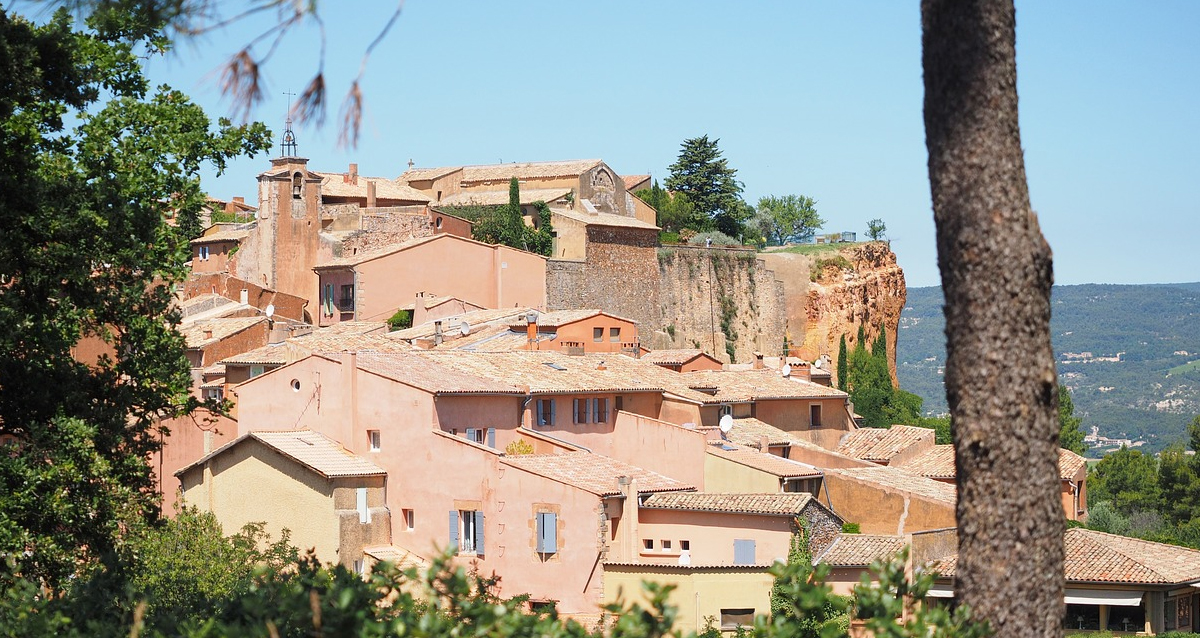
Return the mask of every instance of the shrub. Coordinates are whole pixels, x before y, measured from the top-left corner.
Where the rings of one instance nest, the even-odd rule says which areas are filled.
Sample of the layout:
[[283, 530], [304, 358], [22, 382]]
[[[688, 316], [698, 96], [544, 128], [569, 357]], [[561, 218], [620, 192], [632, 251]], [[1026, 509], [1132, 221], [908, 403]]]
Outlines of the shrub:
[[861, 532], [860, 524], [853, 522], [845, 522], [842, 527], [842, 532], [848, 534], [860, 534]]
[[392, 331], [401, 330], [412, 327], [413, 315], [413, 311], [400, 309], [386, 321]]
[[[713, 246], [739, 246], [740, 242], [737, 239], [718, 231], [705, 231], [707, 232], [697, 233], [686, 240], [688, 244], [703, 246], [707, 244], [707, 240], [711, 238]], [[683, 232], [680, 233], [682, 239]]]
[[680, 232], [662, 231], [659, 234], [659, 244], [676, 244], [681, 243]]
[[529, 455], [534, 453], [534, 449], [532, 445], [523, 439], [518, 439], [509, 443], [505, 448], [505, 454], [509, 456]]

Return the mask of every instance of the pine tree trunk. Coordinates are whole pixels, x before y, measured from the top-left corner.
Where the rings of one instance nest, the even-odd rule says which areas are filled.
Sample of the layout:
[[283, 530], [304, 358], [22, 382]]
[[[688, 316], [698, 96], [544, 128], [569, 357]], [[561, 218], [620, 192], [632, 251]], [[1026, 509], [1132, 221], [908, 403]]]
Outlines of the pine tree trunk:
[[1011, 0], [922, 0], [925, 119], [932, 196], [945, 304], [947, 347], [945, 386], [954, 423], [958, 492], [959, 557], [955, 594], [1002, 637], [1060, 636], [1063, 611], [1063, 515], [1058, 493], [1056, 395], [1057, 382], [1049, 329], [1052, 257], [1030, 206], [1018, 125], [1015, 49], [1015, 11]]

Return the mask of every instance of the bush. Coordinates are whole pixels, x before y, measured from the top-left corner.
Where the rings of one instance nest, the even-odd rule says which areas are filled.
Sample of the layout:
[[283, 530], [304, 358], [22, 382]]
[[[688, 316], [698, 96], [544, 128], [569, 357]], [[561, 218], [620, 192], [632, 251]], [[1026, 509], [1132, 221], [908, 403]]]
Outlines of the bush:
[[859, 523], [849, 522], [845, 522], [842, 527], [842, 532], [848, 534], [861, 534], [861, 528]]
[[664, 231], [660, 231], [659, 236], [659, 244], [677, 244], [681, 242], [680, 234], [678, 232]]
[[406, 329], [412, 327], [413, 317], [413, 311], [401, 309], [399, 310], [387, 320], [389, 327], [393, 331]]
[[687, 243], [693, 245], [706, 246], [708, 238], [712, 240], [712, 245], [717, 246], [740, 246], [740, 242], [734, 238], [718, 231], [705, 231], [707, 232], [697, 233], [693, 236], [687, 239]]

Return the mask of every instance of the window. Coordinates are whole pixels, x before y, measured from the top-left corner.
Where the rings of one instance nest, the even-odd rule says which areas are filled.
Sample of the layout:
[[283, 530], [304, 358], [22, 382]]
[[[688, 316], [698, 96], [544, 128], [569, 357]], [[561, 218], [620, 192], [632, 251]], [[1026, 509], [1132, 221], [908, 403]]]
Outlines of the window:
[[620, 327], [610, 327], [609, 331], [610, 337], [610, 342], [620, 342], [620, 334], [621, 330]]
[[734, 565], [753, 565], [756, 563], [755, 556], [756, 544], [754, 539], [734, 539]]
[[208, 260], [210, 255], [210, 246], [198, 246], [198, 255], [200, 260]]
[[207, 388], [203, 390], [203, 399], [208, 400], [214, 400], [219, 401], [223, 400], [223, 388]]
[[350, 311], [354, 310], [354, 284], [345, 284], [341, 286], [341, 296], [339, 300], [339, 309], [343, 311]]
[[574, 423], [579, 424], [583, 424], [588, 422], [589, 403], [589, 399], [574, 399]]
[[536, 402], [536, 425], [544, 427], [549, 427], [554, 425], [555, 419], [555, 401], [552, 399], [541, 399]]
[[821, 427], [821, 407], [818, 403], [810, 406], [810, 427], [815, 428]]
[[653, 551], [654, 547], [654, 539], [643, 539], [644, 551]]
[[381, 438], [379, 430], [368, 430], [367, 434], [369, 442], [369, 450], [372, 452], [379, 452], [381, 449]]
[[357, 510], [359, 514], [360, 523], [367, 524], [371, 522], [371, 515], [368, 503], [368, 488], [364, 487], [360, 487], [356, 489], [357, 503]]
[[550, 512], [537, 512], [536, 517], [537, 541], [536, 547], [538, 553], [545, 554], [552, 554], [557, 552], [557, 514]]
[[604, 333], [604, 329], [601, 327], [594, 327], [593, 330], [593, 341], [598, 343], [603, 341]]
[[719, 408], [719, 416], [723, 417], [724, 416], [728, 415], [732, 416], [732, 405], [721, 405]]
[[660, 541], [661, 548], [663, 552], [670, 552], [672, 549], [672, 541], [665, 539]]
[[402, 509], [402, 516], [406, 532], [407, 531], [413, 531], [415, 527], [415, 518], [413, 509]]
[[249, 371], [250, 379], [260, 375], [264, 374], [265, 370], [263, 365], [251, 365]]
[[685, 552], [690, 551], [690, 540], [680, 540], [680, 549]]
[[608, 398], [596, 398], [590, 400], [592, 404], [592, 410], [593, 422], [598, 423], [607, 423], [608, 419]]
[[491, 448], [495, 448], [495, 428], [466, 428], [466, 438], [471, 441], [481, 445], [486, 445]]
[[721, 630], [735, 630], [743, 626], [747, 627], [753, 625], [755, 609], [751, 608], [733, 608], [731, 609], [721, 609]]
[[292, 194], [294, 199], [302, 199], [302, 190], [303, 178], [301, 172], [297, 172], [293, 174], [292, 183]]
[[483, 429], [471, 428], [466, 428], [466, 438], [471, 441], [482, 445], [484, 442], [485, 431]]
[[334, 311], [334, 288], [333, 284], [326, 284], [324, 287], [324, 294], [322, 304], [325, 316], [332, 316]]
[[619, 412], [624, 409], [623, 401], [624, 397], [622, 396], [615, 397], [615, 402], [614, 411]]
[[484, 517], [482, 511], [474, 510], [454, 510], [449, 513], [450, 546], [465, 554], [484, 554]]
[[363, 560], [355, 560], [353, 564], [354, 573], [360, 576], [365, 576], [365, 564]]

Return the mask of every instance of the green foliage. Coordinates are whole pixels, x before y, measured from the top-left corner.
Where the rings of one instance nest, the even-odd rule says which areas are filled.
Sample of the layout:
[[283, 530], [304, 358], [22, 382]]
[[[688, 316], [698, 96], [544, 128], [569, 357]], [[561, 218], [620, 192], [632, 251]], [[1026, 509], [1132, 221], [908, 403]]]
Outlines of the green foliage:
[[886, 232], [886, 226], [882, 219], [877, 218], [868, 221], [866, 236], [872, 241], [878, 241], [883, 238]]
[[837, 366], [837, 385], [838, 389], [844, 392], [847, 390], [847, 382], [849, 362], [848, 359], [848, 353], [845, 334], [840, 336], [839, 344]]
[[659, 236], [659, 244], [676, 244], [680, 243], [680, 238], [678, 233], [673, 231], [660, 231]]
[[861, 534], [861, 528], [859, 523], [847, 522], [842, 525], [842, 532], [849, 534]]
[[910, 582], [905, 575], [905, 559], [909, 550], [905, 549], [899, 558], [887, 563], [876, 561], [870, 570], [879, 585], [872, 585], [869, 576], [864, 574], [861, 581], [855, 588], [858, 618], [866, 620], [866, 627], [875, 637], [900, 638], [910, 637], [943, 638], [984, 638], [992, 633], [986, 622], [972, 621], [969, 607], [961, 605], [952, 612], [939, 605], [925, 604], [925, 598], [934, 581], [933, 573], [921, 572]]
[[1107, 455], [1090, 470], [1088, 484], [1089, 492], [1088, 497], [1091, 502], [1109, 501], [1114, 509], [1126, 516], [1135, 511], [1157, 511], [1160, 501], [1156, 460], [1136, 449], [1124, 448]]
[[[159, 417], [186, 411], [197, 404], [187, 396], [191, 376], [171, 305], [171, 285], [183, 277], [188, 251], [186, 231], [163, 223], [171, 213], [183, 220], [195, 219], [206, 200], [199, 184], [199, 168], [206, 162], [221, 171], [230, 158], [269, 147], [268, 131], [260, 124], [236, 127], [223, 119], [217, 126], [182, 94], [165, 86], [151, 90], [141, 71], [140, 56], [165, 46], [155, 24], [134, 19], [118, 10], [94, 15], [87, 31], [78, 31], [65, 10], [38, 26], [0, 8], [0, 86], [0, 226], [5, 229], [0, 248], [0, 271], [9, 283], [0, 289], [0, 319], [6, 327], [0, 338], [0, 434], [14, 436], [21, 452], [0, 455], [0, 556], [15, 557], [17, 572], [57, 590], [69, 577], [117, 554], [125, 531], [156, 515], [155, 485], [146, 459], [159, 447]], [[73, 360], [71, 350], [85, 337], [106, 341], [114, 352], [91, 367]]]
[[534, 453], [534, 447], [529, 443], [523, 439], [518, 439], [509, 443], [505, 448], [505, 454], [509, 456], [529, 455]]
[[950, 415], [935, 417], [920, 417], [916, 423], [910, 424], [917, 426], [935, 430], [935, 444], [949, 444], [953, 443], [952, 434], [952, 421]]
[[656, 179], [650, 188], [639, 190], [634, 194], [656, 210], [656, 224], [666, 233], [677, 233], [685, 228], [694, 230], [704, 228], [707, 221], [702, 215], [698, 215], [696, 208], [684, 193], [673, 193], [660, 187]]
[[412, 327], [413, 319], [413, 311], [402, 309], [398, 309], [387, 321], [390, 330], [393, 331], [406, 329]]
[[733, 237], [741, 234], [741, 224], [748, 216], [748, 206], [739, 198], [743, 187], [736, 179], [736, 170], [729, 167], [726, 159], [721, 156], [717, 139], [711, 140], [704, 136], [683, 141], [677, 161], [669, 167], [670, 174], [665, 183], [666, 188], [676, 194], [683, 194], [694, 207], [693, 218], [702, 222], [702, 226], [688, 226], [701, 230], [715, 229]]
[[799, 524], [794, 526], [786, 564], [777, 565], [771, 569], [774, 581], [770, 595], [770, 628], [778, 630], [787, 627], [788, 633], [782, 635], [815, 638], [827, 635], [843, 635], [849, 626], [849, 599], [836, 595], [823, 583], [831, 568], [824, 564], [814, 567], [808, 541], [809, 530], [806, 522], [799, 518]]
[[833, 269], [839, 271], [851, 270], [854, 266], [843, 256], [839, 254], [829, 257], [823, 257], [819, 258], [814, 261], [810, 271], [810, 281], [817, 282], [822, 278], [826, 270]]
[[687, 241], [688, 245], [704, 246], [708, 245], [708, 240], [711, 240], [711, 245], [718, 246], [739, 246], [740, 244], [736, 238], [719, 231], [704, 231], [691, 236]]
[[514, 196], [519, 200], [519, 190], [514, 194], [514, 183], [510, 182], [510, 204], [498, 206], [466, 205], [444, 208], [447, 213], [472, 221], [472, 239], [491, 244], [501, 244], [549, 257], [553, 249], [553, 230], [551, 224], [551, 212], [548, 205], [542, 201], [537, 201], [532, 204], [537, 211], [538, 221], [536, 228], [525, 224], [519, 205], [515, 206], [511, 203]]
[[914, 394], [898, 389], [893, 386], [888, 368], [886, 335], [882, 330], [872, 345], [872, 349], [869, 353], [865, 345], [866, 340], [864, 327], [860, 324], [857, 342], [849, 355], [846, 376], [846, 386], [856, 413], [862, 417], [864, 426], [883, 428], [895, 424], [919, 425], [921, 421], [921, 398]]
[[810, 197], [801, 195], [785, 195], [783, 196], [767, 196], [760, 198], [751, 226], [768, 241], [780, 245], [792, 241], [808, 241], [825, 222], [817, 213], [815, 200]]
[[1084, 441], [1084, 433], [1081, 428], [1082, 418], [1074, 416], [1074, 406], [1069, 389], [1060, 383], [1058, 395], [1058, 415], [1060, 427], [1059, 446], [1082, 455], [1086, 453], [1087, 447]]

